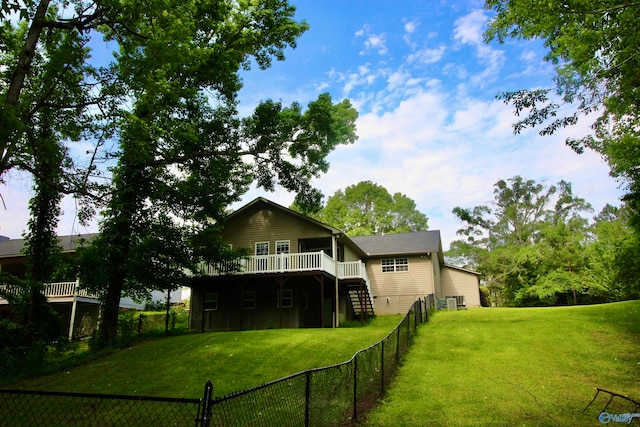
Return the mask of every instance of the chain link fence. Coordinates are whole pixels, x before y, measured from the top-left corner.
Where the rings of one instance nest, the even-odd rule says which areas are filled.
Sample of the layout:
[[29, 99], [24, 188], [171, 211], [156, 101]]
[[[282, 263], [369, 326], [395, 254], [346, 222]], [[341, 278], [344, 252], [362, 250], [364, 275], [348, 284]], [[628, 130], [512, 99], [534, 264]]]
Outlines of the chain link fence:
[[428, 314], [435, 306], [435, 299], [431, 295], [416, 301], [400, 323], [389, 335], [377, 343], [355, 354], [349, 361], [333, 366], [309, 370], [250, 389], [214, 399], [207, 410], [211, 415], [211, 425], [220, 426], [268, 426], [281, 425], [304, 426], [332, 426], [354, 425], [365, 416], [383, 394], [409, 347], [418, 325], [428, 320]]
[[166, 313], [152, 314], [139, 314], [137, 317], [137, 335], [140, 336], [154, 335], [167, 333], [186, 332], [188, 329], [188, 321], [189, 313], [186, 311], [177, 312], [173, 311], [167, 314]]
[[52, 427], [75, 426], [151, 426], [163, 427], [203, 425], [201, 412], [203, 399], [189, 399], [73, 393], [20, 390], [0, 390], [0, 426], [48, 426]]
[[357, 353], [348, 361], [337, 365], [309, 370], [253, 388], [214, 399], [211, 381], [206, 382], [203, 398], [189, 399], [15, 390], [0, 390], [0, 426], [203, 426], [332, 426], [354, 425], [361, 420], [383, 394], [409, 347], [418, 325], [428, 320], [428, 315], [435, 303], [433, 295], [416, 301], [397, 327], [381, 341]]

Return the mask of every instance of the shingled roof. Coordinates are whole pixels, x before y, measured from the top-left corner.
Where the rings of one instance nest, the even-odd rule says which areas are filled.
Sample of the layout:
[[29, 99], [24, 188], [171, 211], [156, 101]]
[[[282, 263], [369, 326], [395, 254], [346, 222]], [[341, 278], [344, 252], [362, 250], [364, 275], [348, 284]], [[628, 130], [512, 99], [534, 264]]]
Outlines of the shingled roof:
[[357, 245], [369, 256], [404, 255], [408, 255], [432, 253], [437, 253], [439, 258], [443, 260], [440, 232], [436, 230], [431, 231], [426, 231], [406, 233], [389, 234], [385, 234], [365, 236], [354, 236], [350, 239]]
[[[59, 243], [62, 248], [63, 252], [72, 252], [79, 246], [82, 244], [86, 244], [97, 234], [82, 234], [80, 235], [72, 235], [58, 236]], [[25, 243], [25, 239], [10, 239], [6, 240], [0, 241], [0, 258], [20, 256], [24, 255], [22, 251]]]

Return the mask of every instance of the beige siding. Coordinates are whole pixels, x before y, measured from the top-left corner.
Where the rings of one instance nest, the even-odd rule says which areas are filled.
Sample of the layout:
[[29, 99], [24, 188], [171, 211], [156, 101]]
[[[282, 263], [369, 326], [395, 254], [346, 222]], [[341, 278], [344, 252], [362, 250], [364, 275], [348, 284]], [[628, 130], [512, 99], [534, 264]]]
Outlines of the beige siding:
[[[382, 259], [371, 259], [367, 261], [367, 273], [370, 279], [372, 292], [374, 296], [374, 307], [376, 314], [382, 315], [391, 314], [404, 314], [411, 306], [415, 300], [429, 294], [434, 293], [434, 268], [429, 258], [415, 257], [408, 257], [408, 272], [382, 272]], [[405, 258], [400, 256], [395, 258]]]
[[480, 307], [479, 284], [479, 275], [445, 266], [441, 269], [442, 283], [442, 298], [449, 296], [465, 295], [466, 307]]
[[347, 246], [345, 246], [344, 249], [344, 262], [348, 262], [360, 260], [360, 258], [355, 252], [355, 251]]
[[253, 209], [238, 216], [226, 224], [223, 234], [224, 243], [232, 244], [233, 249], [245, 248], [249, 249], [249, 255], [254, 255], [256, 242], [269, 242], [269, 254], [275, 254], [277, 241], [289, 240], [290, 244], [290, 253], [299, 253], [299, 239], [330, 237], [331, 233], [325, 229], [295, 216], [278, 210], [264, 209]]

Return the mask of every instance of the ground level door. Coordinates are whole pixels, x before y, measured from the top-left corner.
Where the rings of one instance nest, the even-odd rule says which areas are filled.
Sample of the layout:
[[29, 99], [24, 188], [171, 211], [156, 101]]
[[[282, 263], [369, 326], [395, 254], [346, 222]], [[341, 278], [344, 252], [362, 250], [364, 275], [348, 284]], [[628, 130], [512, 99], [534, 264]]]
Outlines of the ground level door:
[[334, 308], [333, 303], [333, 299], [330, 297], [325, 297], [324, 300], [324, 325], [322, 326], [329, 328], [333, 327], [333, 310]]

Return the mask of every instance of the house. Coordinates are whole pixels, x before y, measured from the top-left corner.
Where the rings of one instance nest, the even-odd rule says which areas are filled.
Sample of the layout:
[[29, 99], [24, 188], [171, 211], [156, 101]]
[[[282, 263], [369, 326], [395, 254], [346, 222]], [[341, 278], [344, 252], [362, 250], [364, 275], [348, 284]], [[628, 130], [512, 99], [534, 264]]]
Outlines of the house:
[[374, 307], [377, 314], [397, 314], [404, 313], [416, 299], [432, 294], [438, 299], [455, 298], [457, 307], [480, 307], [479, 280], [479, 273], [455, 267], [445, 264], [440, 235], [440, 231], [421, 231], [419, 232], [375, 235], [369, 236], [355, 236], [351, 239], [367, 254], [365, 259], [367, 274], [370, 279], [375, 303]]
[[[69, 338], [75, 336], [86, 336], [96, 329], [98, 324], [100, 301], [99, 296], [82, 289], [77, 279], [69, 281], [44, 284], [43, 292], [51, 306], [59, 314], [61, 324], [69, 330]], [[9, 239], [0, 237], [0, 272], [7, 273], [19, 278], [24, 278], [26, 274], [26, 257], [23, 250], [25, 239]], [[74, 255], [78, 247], [91, 241], [95, 234], [85, 234], [81, 235], [59, 236], [58, 240], [63, 253]], [[120, 309], [143, 309], [145, 304], [124, 296], [120, 301]], [[170, 293], [170, 303], [179, 303], [184, 299], [189, 297], [189, 289], [181, 288]], [[0, 319], [11, 316], [11, 303], [0, 294]], [[166, 301], [166, 292], [153, 291], [151, 300], [158, 301]], [[0, 289], [11, 292], [10, 288], [0, 283]]]
[[434, 295], [436, 299], [455, 298], [457, 306], [480, 306], [478, 273], [445, 264], [439, 231], [367, 236], [349, 237], [340, 230], [262, 198], [258, 198], [229, 215], [224, 222], [222, 240], [233, 249], [244, 248], [248, 253], [232, 270], [226, 265], [202, 265], [201, 271], [190, 279], [192, 291], [190, 318], [190, 328], [200, 330], [226, 330], [313, 327], [336, 327], [343, 321], [375, 314], [404, 314], [417, 298]]

